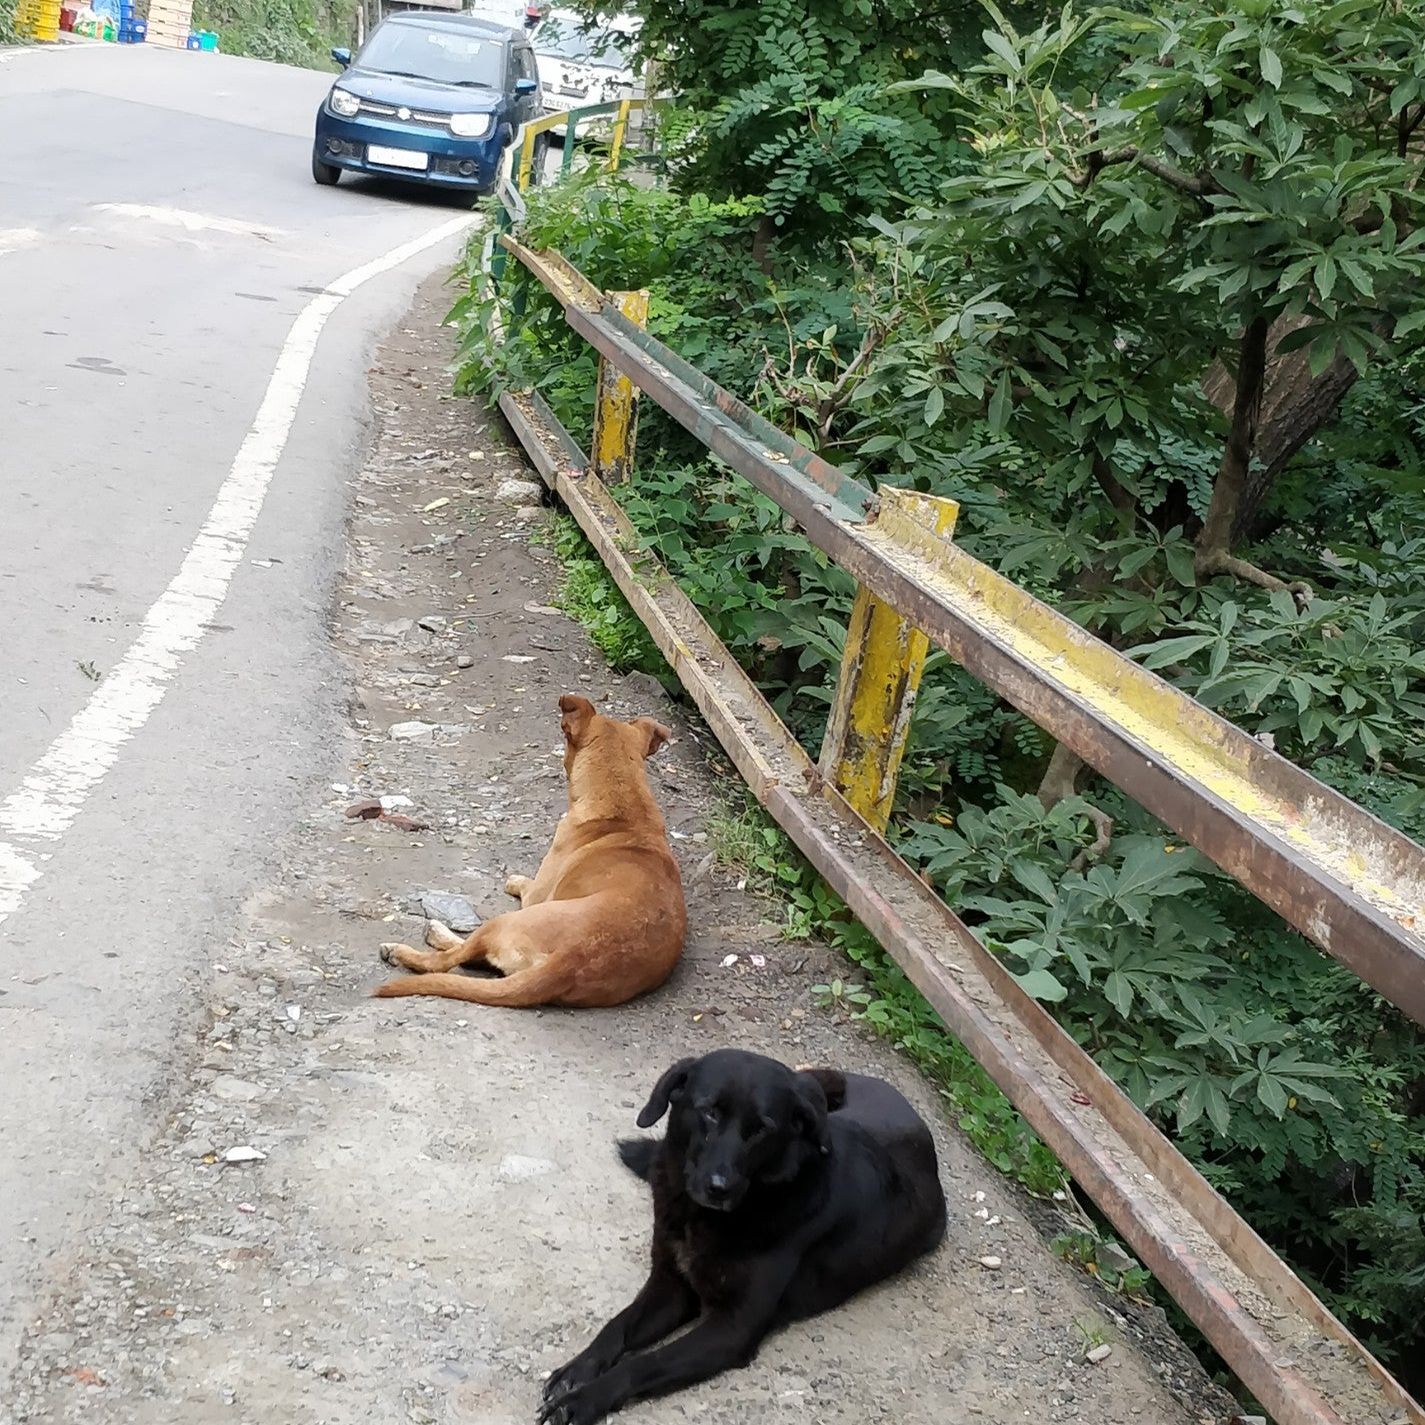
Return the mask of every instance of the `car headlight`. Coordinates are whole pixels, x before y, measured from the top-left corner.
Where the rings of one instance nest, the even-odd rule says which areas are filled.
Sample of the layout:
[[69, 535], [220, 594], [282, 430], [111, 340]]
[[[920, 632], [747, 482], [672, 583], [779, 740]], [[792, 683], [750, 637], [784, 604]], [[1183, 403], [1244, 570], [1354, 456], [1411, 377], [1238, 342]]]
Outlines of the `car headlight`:
[[452, 134], [459, 137], [472, 138], [483, 137], [490, 132], [494, 117], [488, 113], [457, 113], [451, 115], [450, 124]]
[[334, 86], [329, 95], [329, 103], [333, 112], [344, 117], [351, 117], [358, 113], [360, 106], [358, 98], [353, 94], [339, 87]]

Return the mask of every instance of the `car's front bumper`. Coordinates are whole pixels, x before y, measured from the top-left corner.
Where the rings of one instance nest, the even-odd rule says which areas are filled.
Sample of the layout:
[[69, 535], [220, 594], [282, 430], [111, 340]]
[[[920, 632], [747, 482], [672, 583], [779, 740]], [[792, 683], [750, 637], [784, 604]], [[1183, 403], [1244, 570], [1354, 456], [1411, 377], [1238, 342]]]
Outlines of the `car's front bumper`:
[[[480, 139], [459, 138], [435, 129], [389, 122], [364, 116], [344, 118], [323, 107], [316, 120], [314, 155], [323, 162], [346, 170], [422, 183], [484, 191], [493, 189], [498, 179], [505, 137], [498, 125], [492, 133]], [[368, 150], [373, 146], [429, 155], [428, 167], [423, 170], [370, 161]]]

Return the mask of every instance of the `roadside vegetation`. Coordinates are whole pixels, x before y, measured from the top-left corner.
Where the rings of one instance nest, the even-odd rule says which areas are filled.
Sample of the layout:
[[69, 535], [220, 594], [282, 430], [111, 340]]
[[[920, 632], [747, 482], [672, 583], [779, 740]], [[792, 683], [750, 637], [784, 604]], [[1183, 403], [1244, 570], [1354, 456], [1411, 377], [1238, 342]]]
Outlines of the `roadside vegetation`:
[[335, 70], [329, 51], [334, 46], [350, 46], [354, 35], [355, 6], [348, 0], [195, 0], [193, 15], [194, 27], [218, 32], [222, 50], [227, 53], [315, 69]]
[[[861, 478], [954, 496], [964, 547], [1416, 839], [1425, 839], [1425, 248], [1419, 185], [1425, 154], [1425, 0], [1346, 0], [1298, 8], [1287, 0], [1143, 0], [1130, 8], [1039, 16], [898, 0], [638, 0], [645, 43], [681, 104], [667, 119], [669, 183], [655, 191], [594, 171], [533, 197], [525, 240], [559, 249], [603, 288], [649, 288], [651, 331], [789, 432]], [[987, 944], [1353, 1328], [1418, 1391], [1425, 1386], [1425, 1035], [939, 653], [923, 684], [891, 833]], [[781, 512], [644, 403], [637, 473], [620, 496], [638, 528], [810, 749], [820, 744], [853, 585], [783, 524]], [[825, 935], [848, 953], [848, 974], [823, 996], [903, 1046], [944, 1087], [978, 1145], [1035, 1192], [1054, 1191], [1060, 1171], [875, 945], [769, 827], [740, 811], [743, 862], [780, 889], [792, 933]], [[538, 387], [577, 436], [589, 436], [596, 358], [513, 263], [498, 298], [483, 287], [473, 257], [460, 304], [466, 390], [490, 381], [482, 324], [497, 299], [508, 336], [493, 373], [504, 384]], [[616, 659], [667, 674], [592, 555], [564, 533], [571, 604]]]

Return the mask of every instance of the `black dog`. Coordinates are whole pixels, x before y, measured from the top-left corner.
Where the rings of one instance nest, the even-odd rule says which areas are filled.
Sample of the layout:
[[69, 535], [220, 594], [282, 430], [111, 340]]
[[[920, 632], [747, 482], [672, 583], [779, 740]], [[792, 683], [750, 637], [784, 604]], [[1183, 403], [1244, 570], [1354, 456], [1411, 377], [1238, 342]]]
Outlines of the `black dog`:
[[[725, 1050], [677, 1063], [662, 1076], [636, 1122], [649, 1128], [672, 1106], [666, 1139], [621, 1142], [622, 1161], [653, 1187], [654, 1221], [650, 1277], [633, 1302], [607, 1324], [590, 1346], [549, 1378], [538, 1418], [542, 1425], [591, 1425], [632, 1399], [664, 1394], [752, 1361], [765, 1334], [778, 1326], [828, 1310], [936, 1247], [945, 1233], [946, 1213], [933, 1140], [926, 1125], [902, 1095], [881, 1080], [826, 1070], [797, 1072], [761, 1055]], [[663, 1339], [696, 1319], [694, 1328], [672, 1342]]]

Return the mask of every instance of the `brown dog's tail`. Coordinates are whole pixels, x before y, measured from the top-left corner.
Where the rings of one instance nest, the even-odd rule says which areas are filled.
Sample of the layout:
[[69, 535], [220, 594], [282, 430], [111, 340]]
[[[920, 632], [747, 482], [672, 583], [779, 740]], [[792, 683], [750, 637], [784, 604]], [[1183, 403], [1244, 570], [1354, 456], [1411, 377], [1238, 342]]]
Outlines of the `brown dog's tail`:
[[456, 973], [421, 974], [395, 979], [378, 986], [371, 992], [373, 997], [434, 996], [493, 1006], [532, 1007], [553, 1004], [568, 988], [568, 977], [563, 967], [547, 959], [538, 965], [503, 978], [482, 978]]

